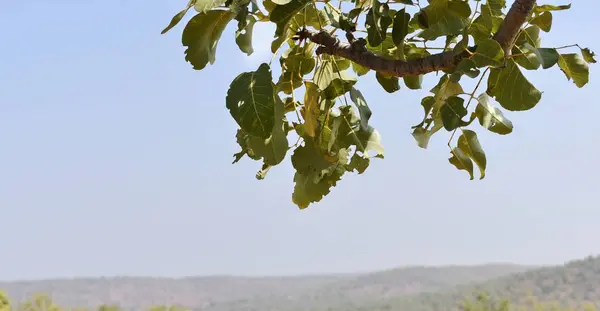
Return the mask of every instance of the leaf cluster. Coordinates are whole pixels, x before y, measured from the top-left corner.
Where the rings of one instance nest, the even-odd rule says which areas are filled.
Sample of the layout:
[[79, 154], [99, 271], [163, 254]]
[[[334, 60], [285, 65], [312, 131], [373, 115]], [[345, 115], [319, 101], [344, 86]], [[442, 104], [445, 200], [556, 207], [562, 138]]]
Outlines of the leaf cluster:
[[[559, 47], [543, 46], [541, 34], [551, 32], [554, 15], [569, 9], [571, 5], [536, 5], [518, 34], [513, 47], [507, 51], [493, 38], [506, 18], [507, 0], [387, 0], [338, 0], [337, 4], [329, 0], [264, 0], [260, 3], [255, 0], [190, 0], [183, 10], [174, 16], [163, 34], [173, 28], [191, 8], [197, 11], [184, 28], [182, 36], [186, 60], [198, 71], [215, 62], [217, 46], [226, 27], [236, 21], [235, 41], [242, 53], [253, 54], [252, 37], [253, 27], [258, 22], [274, 23], [276, 28], [271, 46], [274, 58], [279, 56], [279, 62], [264, 62], [254, 71], [240, 73], [232, 82], [226, 96], [226, 107], [239, 127], [236, 137], [241, 150], [234, 155], [234, 164], [244, 156], [263, 163], [256, 177], [263, 180], [270, 168], [282, 162], [289, 153], [295, 171], [292, 201], [302, 209], [321, 200], [347, 172], [364, 173], [373, 157], [383, 158], [384, 149], [381, 144], [381, 135], [369, 122], [372, 112], [356, 84], [359, 78], [370, 73], [369, 64], [359, 64], [334, 55], [317, 55], [315, 42], [296, 40], [297, 31], [304, 29], [325, 30], [337, 36], [350, 33], [362, 35], [369, 51], [386, 59], [406, 61], [448, 51], [470, 53], [456, 67], [442, 71], [438, 82], [421, 101], [424, 114], [412, 128], [412, 134], [418, 146], [426, 149], [431, 137], [442, 129], [449, 133], [450, 163], [474, 179], [474, 166], [480, 171], [479, 178], [484, 178], [487, 165], [486, 155], [473, 127], [476, 123], [484, 130], [501, 135], [513, 133], [513, 124], [504, 113], [531, 110], [541, 101], [542, 93], [526, 77], [526, 71], [559, 68], [567, 79], [580, 88], [589, 82], [589, 64], [596, 62], [594, 53], [589, 49], [574, 45]], [[400, 91], [401, 83], [410, 90], [422, 89], [423, 75], [398, 77], [375, 72], [376, 81], [388, 94]], [[477, 86], [465, 92], [463, 85], [471, 80]], [[461, 131], [454, 145], [453, 140], [457, 131]]]

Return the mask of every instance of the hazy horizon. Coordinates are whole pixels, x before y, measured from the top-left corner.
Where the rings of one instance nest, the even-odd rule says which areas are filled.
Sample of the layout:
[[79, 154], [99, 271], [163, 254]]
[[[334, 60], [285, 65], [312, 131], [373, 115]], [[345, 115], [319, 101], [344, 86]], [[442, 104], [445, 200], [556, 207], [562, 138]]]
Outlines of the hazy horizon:
[[[347, 174], [324, 200], [300, 212], [291, 202], [293, 178], [289, 157], [259, 182], [254, 178], [261, 164], [245, 158], [232, 166], [233, 154], [239, 150], [235, 140], [236, 125], [225, 107], [225, 95], [230, 82], [241, 71], [253, 70], [260, 62], [270, 60], [271, 28], [256, 24], [254, 38], [255, 54], [247, 58], [234, 43], [234, 24], [229, 26], [219, 42], [215, 64], [197, 72], [185, 61], [179, 35], [191, 14], [177, 27], [161, 37], [160, 32], [185, 5], [185, 0], [140, 3], [126, 0], [54, 1], [0, 1], [0, 24], [6, 45], [0, 52], [0, 203], [2, 224], [0, 228], [0, 280], [62, 278], [78, 276], [126, 275], [178, 276], [195, 275], [287, 275], [374, 271], [401, 266], [513, 262], [527, 265], [558, 264], [600, 252], [597, 202], [600, 150], [600, 110], [596, 90], [600, 89], [600, 64], [590, 64], [590, 83], [580, 90], [557, 68], [523, 72], [543, 93], [541, 103], [529, 112], [505, 112], [515, 126], [513, 134], [501, 137], [476, 127], [489, 162], [485, 180], [470, 181], [467, 174], [449, 165], [446, 133], [433, 137], [428, 150], [419, 149], [409, 131], [422, 115], [421, 99], [436, 82], [434, 73], [425, 79], [423, 90], [410, 92], [406, 87], [394, 94], [385, 93], [370, 73], [357, 84], [374, 112], [370, 122], [381, 132], [386, 158], [373, 160], [365, 175]], [[551, 33], [542, 33], [542, 45], [549, 47], [578, 43], [599, 53], [600, 41], [582, 28], [595, 29], [600, 1], [575, 1], [569, 11], [555, 12]]]

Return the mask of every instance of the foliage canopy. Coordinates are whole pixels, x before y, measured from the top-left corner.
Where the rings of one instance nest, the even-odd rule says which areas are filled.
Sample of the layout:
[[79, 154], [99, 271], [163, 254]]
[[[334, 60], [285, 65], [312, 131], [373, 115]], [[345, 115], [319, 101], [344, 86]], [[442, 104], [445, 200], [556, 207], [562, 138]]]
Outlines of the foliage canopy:
[[[424, 74], [442, 72], [439, 83], [420, 101], [425, 113], [412, 128], [412, 135], [420, 148], [427, 148], [429, 139], [440, 130], [451, 132], [449, 162], [474, 180], [476, 165], [481, 179], [485, 176], [487, 160], [473, 125], [475, 120], [485, 130], [502, 135], [513, 132], [513, 123], [501, 111], [523, 111], [532, 109], [541, 101], [542, 93], [526, 78], [525, 71], [559, 67], [567, 78], [581, 89], [589, 80], [589, 64], [596, 62], [592, 51], [576, 44], [559, 47], [542, 46], [540, 34], [550, 32], [554, 14], [571, 8], [571, 4], [559, 5], [537, 4], [536, 0], [515, 0], [508, 10], [506, 0], [336, 0], [226, 0], [190, 0], [183, 10], [175, 15], [162, 33], [169, 31], [193, 8], [197, 12], [185, 26], [182, 36], [186, 59], [197, 71], [216, 61], [217, 45], [225, 28], [236, 20], [235, 41], [242, 53], [253, 54], [252, 36], [254, 24], [273, 22], [276, 28], [271, 46], [273, 57], [269, 63], [263, 63], [254, 71], [240, 73], [232, 82], [226, 96], [226, 106], [239, 128], [235, 137], [242, 150], [234, 155], [234, 163], [245, 157], [264, 163], [255, 177], [263, 179], [270, 168], [281, 163], [288, 153], [295, 170], [292, 201], [302, 209], [321, 200], [347, 172], [364, 173], [373, 158], [383, 158], [384, 150], [379, 133], [369, 122], [372, 112], [365, 98], [355, 85], [358, 78], [374, 70], [376, 80], [387, 93], [400, 91], [402, 81], [409, 90], [421, 89]], [[473, 90], [465, 91], [461, 83], [469, 79], [477, 83]], [[273, 69], [281, 70], [278, 77], [273, 77]], [[298, 137], [294, 144], [288, 137], [294, 135]], [[461, 134], [453, 144], [456, 131]], [[272, 62], [278, 56], [279, 62]]]

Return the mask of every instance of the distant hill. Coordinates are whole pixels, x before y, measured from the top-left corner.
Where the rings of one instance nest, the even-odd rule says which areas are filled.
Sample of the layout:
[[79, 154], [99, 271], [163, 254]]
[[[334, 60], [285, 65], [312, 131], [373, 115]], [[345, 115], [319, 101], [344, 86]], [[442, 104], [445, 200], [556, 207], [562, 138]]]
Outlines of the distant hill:
[[390, 298], [407, 295], [449, 289], [460, 284], [486, 281], [506, 275], [526, 271], [533, 267], [505, 264], [489, 264], [477, 266], [413, 267], [394, 269], [372, 273], [290, 277], [237, 277], [219, 276], [211, 277], [165, 278], [124, 277], [46, 280], [40, 281], [0, 282], [0, 289], [4, 289], [12, 300], [21, 301], [27, 300], [35, 293], [45, 293], [50, 295], [57, 304], [66, 307], [96, 307], [101, 304], [117, 304], [128, 310], [142, 310], [154, 305], [167, 305], [178, 304], [197, 310], [219, 311], [240, 310], [280, 311], [293, 310], [326, 310], [334, 306], [353, 306], [368, 305], [381, 301], [382, 297]]
[[600, 307], [600, 256], [594, 257], [590, 256], [582, 260], [573, 261], [561, 266], [547, 267], [541, 268], [501, 277], [477, 284], [459, 285], [452, 288], [430, 293], [422, 293], [408, 297], [399, 296], [395, 298], [368, 306], [371, 311], [392, 309], [418, 311], [444, 311], [456, 306], [458, 301], [476, 291], [485, 291], [493, 297], [503, 297], [508, 299], [514, 304], [527, 304], [533, 296], [537, 301], [548, 302], [553, 302], [566, 307], [580, 307], [586, 303], [590, 303]]

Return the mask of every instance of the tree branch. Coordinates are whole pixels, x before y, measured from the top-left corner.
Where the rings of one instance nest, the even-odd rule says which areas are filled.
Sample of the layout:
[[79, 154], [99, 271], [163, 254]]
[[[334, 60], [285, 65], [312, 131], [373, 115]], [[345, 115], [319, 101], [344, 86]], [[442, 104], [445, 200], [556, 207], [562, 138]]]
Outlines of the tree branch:
[[[407, 61], [395, 60], [374, 54], [366, 48], [366, 42], [363, 38], [356, 40], [349, 35], [349, 43], [343, 42], [331, 34], [323, 30], [319, 32], [303, 29], [297, 32], [297, 36], [301, 40], [307, 39], [319, 45], [316, 51], [317, 55], [326, 54], [342, 57], [375, 71], [393, 76], [400, 77], [424, 74], [435, 71], [454, 68], [462, 59], [467, 58], [471, 55], [467, 50], [457, 53], [449, 51]], [[523, 24], [534, 7], [536, 0], [515, 0], [498, 31], [492, 38], [498, 42], [508, 56]]]

